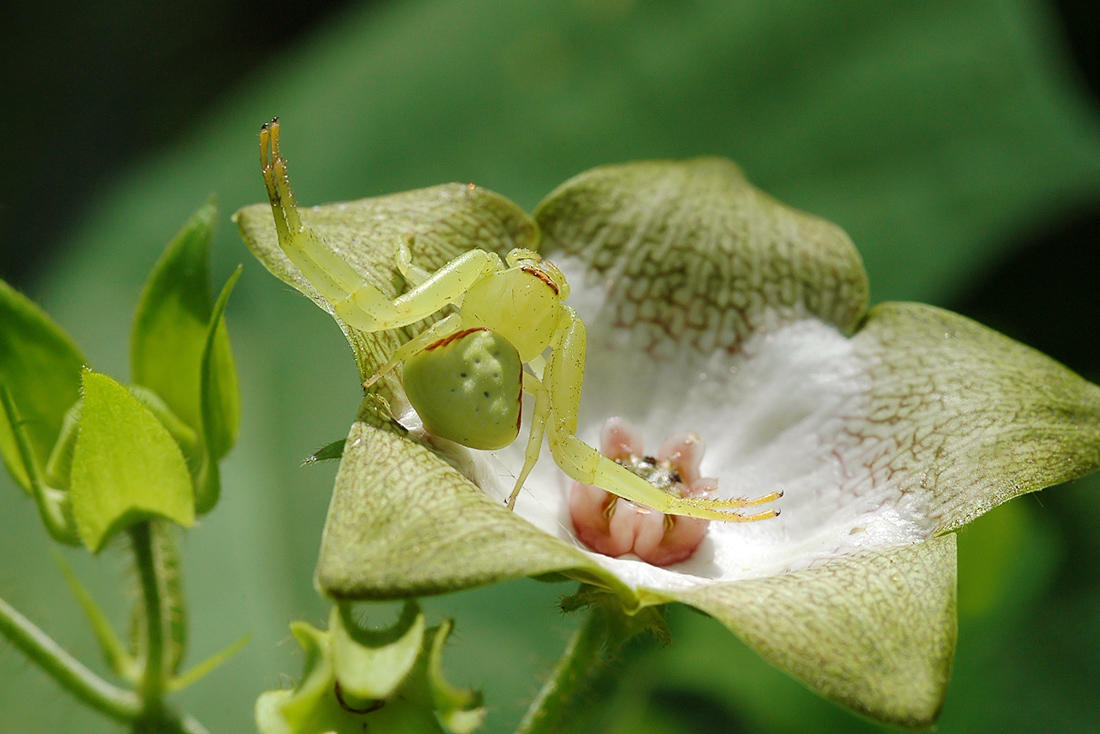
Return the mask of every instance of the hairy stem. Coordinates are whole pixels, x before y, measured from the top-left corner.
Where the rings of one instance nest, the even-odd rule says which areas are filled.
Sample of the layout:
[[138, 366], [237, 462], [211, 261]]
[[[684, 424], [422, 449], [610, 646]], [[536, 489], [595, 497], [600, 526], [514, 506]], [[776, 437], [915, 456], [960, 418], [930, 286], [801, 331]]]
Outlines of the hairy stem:
[[125, 722], [131, 722], [139, 716], [142, 708], [140, 700], [136, 694], [118, 688], [104, 681], [74, 658], [45, 633], [0, 598], [0, 632], [59, 684], [88, 706], [114, 719]]
[[520, 724], [516, 734], [549, 734], [560, 730], [563, 720], [573, 709], [578, 697], [590, 679], [605, 665], [610, 654], [614, 653], [612, 641], [622, 644], [625, 640], [614, 634], [606, 610], [599, 605], [593, 605], [569, 642], [550, 679], [545, 683]]
[[129, 528], [142, 596], [144, 629], [145, 636], [142, 663], [142, 673], [139, 690], [147, 714], [154, 714], [163, 708], [163, 699], [167, 686], [167, 678], [165, 660], [165, 646], [166, 618], [162, 572], [155, 556], [153, 544], [153, 531], [150, 521], [135, 523]]

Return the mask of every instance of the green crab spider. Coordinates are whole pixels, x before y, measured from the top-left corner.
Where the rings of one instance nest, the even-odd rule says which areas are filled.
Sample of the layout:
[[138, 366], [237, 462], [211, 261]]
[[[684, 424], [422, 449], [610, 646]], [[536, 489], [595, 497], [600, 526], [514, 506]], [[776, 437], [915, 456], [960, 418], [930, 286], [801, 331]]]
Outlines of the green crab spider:
[[512, 443], [519, 435], [523, 391], [535, 397], [525, 462], [506, 504], [510, 510], [538, 458], [544, 437], [557, 466], [575, 481], [597, 486], [627, 500], [667, 514], [737, 522], [762, 520], [779, 514], [773, 509], [747, 515], [735, 510], [765, 504], [782, 496], [778, 491], [754, 499], [682, 497], [660, 489], [582, 441], [576, 434], [586, 351], [586, 326], [565, 301], [570, 288], [561, 271], [534, 251], [515, 248], [504, 258], [479, 248], [466, 252], [431, 274], [413, 265], [407, 243], [401, 243], [396, 265], [413, 287], [392, 301], [368, 282], [301, 220], [280, 150], [278, 118], [260, 128], [262, 170], [281, 248], [347, 324], [366, 333], [394, 329], [416, 323], [451, 305], [458, 309], [401, 346], [363, 387], [367, 388], [402, 363], [402, 383], [409, 400], [429, 432], [474, 449], [498, 450]]

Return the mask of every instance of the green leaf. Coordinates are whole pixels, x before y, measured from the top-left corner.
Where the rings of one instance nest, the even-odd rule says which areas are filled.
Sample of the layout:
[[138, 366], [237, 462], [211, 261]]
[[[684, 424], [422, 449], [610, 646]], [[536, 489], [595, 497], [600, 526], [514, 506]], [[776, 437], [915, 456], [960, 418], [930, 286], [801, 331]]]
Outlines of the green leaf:
[[[717, 158], [699, 158], [681, 162], [654, 161], [605, 166], [582, 173], [559, 186], [540, 203], [534, 215], [544, 235], [543, 253], [552, 258], [557, 250], [582, 258], [588, 272], [615, 283], [609, 294], [618, 325], [629, 326], [638, 321], [663, 324], [670, 339], [690, 341], [688, 334], [722, 330], [716, 343], [706, 346], [734, 350], [754, 331], [814, 315], [850, 334], [868, 306], [868, 281], [859, 255], [848, 236], [835, 224], [786, 206], [752, 186], [733, 162]], [[649, 312], [637, 307], [644, 300]]]
[[325, 461], [341, 459], [346, 443], [346, 439], [339, 439], [328, 444], [319, 449], [304, 460], [302, 465], [307, 465]]
[[[515, 247], [535, 248], [538, 231], [529, 216], [513, 202], [493, 192], [471, 185], [449, 184], [384, 196], [302, 209], [301, 219], [363, 275], [364, 279], [392, 298], [406, 286], [396, 267], [399, 242], [408, 241], [414, 264], [432, 272], [458, 255], [476, 247], [503, 254]], [[333, 309], [283, 253], [277, 241], [271, 209], [267, 204], [257, 204], [238, 211], [234, 216], [241, 235], [253, 254], [276, 276], [302, 292], [331, 314]], [[363, 379], [370, 377], [400, 343], [397, 331], [365, 335], [339, 322], [356, 356]]]
[[876, 719], [907, 727], [927, 727], [934, 722], [943, 704], [955, 647], [956, 625], [956, 567], [954, 535], [949, 534], [924, 543], [887, 550], [870, 551], [854, 557], [836, 559], [807, 570], [731, 584], [701, 586], [672, 593], [674, 597], [715, 617], [766, 659], [826, 697]]
[[196, 513], [208, 513], [216, 505], [220, 492], [220, 477], [218, 462], [236, 442], [240, 424], [240, 396], [236, 370], [224, 317], [224, 313], [230, 295], [241, 273], [239, 266], [224, 285], [215, 305], [209, 322], [201, 360], [201, 391], [200, 395], [204, 449], [202, 468], [196, 480]]
[[150, 389], [140, 385], [131, 384], [126, 387], [164, 426], [179, 446], [184, 455], [189, 461], [196, 458], [201, 449], [198, 434], [186, 423], [177, 416], [159, 395]]
[[152, 516], [161, 516], [185, 526], [191, 525], [194, 519], [194, 503], [191, 478], [178, 445], [161, 422], [130, 391], [107, 376], [86, 369], [83, 380], [84, 402], [80, 433], [74, 452], [70, 490], [75, 521], [84, 544], [96, 553], [114, 533], [130, 524]]
[[217, 461], [225, 456], [236, 440], [240, 422], [239, 392], [236, 371], [224, 318], [228, 298], [240, 274], [239, 268], [229, 279], [212, 307], [210, 291], [209, 243], [216, 210], [212, 202], [201, 207], [167, 247], [145, 286], [134, 321], [131, 343], [131, 361], [135, 381], [160, 396], [169, 409], [203, 439], [195, 446], [181, 442], [195, 478], [196, 512], [207, 513], [216, 503], [221, 489]]
[[[0, 382], [6, 386], [23, 421], [30, 448], [40, 467], [44, 466], [58, 438], [66, 414], [79, 397], [80, 372], [86, 360], [71, 338], [39, 308], [4, 282], [0, 280]], [[17, 447], [10, 423], [5, 412], [0, 411], [0, 456], [17, 482], [27, 490], [31, 490], [30, 480]]]
[[143, 291], [135, 316], [131, 336], [131, 367], [133, 380], [159, 394], [173, 412], [197, 432], [202, 430], [200, 399], [200, 377], [201, 359], [211, 314], [209, 245], [216, 209], [212, 202], [196, 211], [168, 246], [151, 273]]
[[240, 425], [240, 399], [237, 375], [224, 316], [229, 298], [242, 270], [239, 266], [224, 285], [215, 304], [208, 327], [202, 355], [201, 384], [202, 425], [208, 453], [215, 461], [224, 457], [236, 442]]
[[870, 365], [870, 404], [862, 415], [849, 418], [848, 432], [879, 442], [874, 469], [876, 479], [888, 473], [904, 495], [918, 497], [930, 525], [938, 532], [954, 529], [1010, 498], [1081, 476], [1100, 468], [1100, 389], [1049, 357], [962, 316], [930, 306], [891, 302], [872, 309], [853, 343]]

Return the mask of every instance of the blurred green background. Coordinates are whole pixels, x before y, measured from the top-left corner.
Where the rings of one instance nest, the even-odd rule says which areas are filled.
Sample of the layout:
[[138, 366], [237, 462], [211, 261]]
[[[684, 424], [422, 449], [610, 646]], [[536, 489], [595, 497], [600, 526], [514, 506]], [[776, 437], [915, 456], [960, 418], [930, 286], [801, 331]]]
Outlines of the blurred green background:
[[[0, 33], [6, 174], [0, 184], [0, 273], [41, 303], [80, 342], [96, 369], [126, 378], [129, 322], [142, 282], [164, 245], [193, 209], [214, 192], [222, 209], [213, 262], [219, 284], [238, 262], [246, 267], [228, 314], [242, 379], [244, 420], [240, 443], [225, 464], [223, 503], [186, 537], [185, 580], [192, 610], [192, 663], [252, 631], [249, 648], [179, 699], [214, 732], [252, 731], [251, 706], [260, 691], [289, 683], [301, 664], [286, 624], [299, 617], [320, 625], [327, 612], [310, 579], [335, 466], [300, 468], [302, 457], [346, 432], [360, 394], [350, 353], [332, 320], [253, 263], [228, 219], [236, 208], [263, 199], [255, 139], [260, 123], [279, 114], [298, 194], [307, 205], [453, 181], [475, 181], [531, 207], [558, 182], [593, 165], [630, 159], [720, 154], [738, 161], [756, 184], [788, 203], [832, 219], [848, 230], [866, 259], [874, 301], [910, 299], [956, 308], [1043, 350], [1095, 381], [1100, 379], [1097, 272], [1100, 266], [1100, 115], [1096, 99], [1100, 13], [1092, 3], [985, 0], [879, 3], [782, 0], [720, 3], [683, 0], [425, 0], [262, 4], [189, 0], [157, 8], [119, 1], [92, 6], [56, 1], [12, 8]], [[938, 731], [1006, 730], [1092, 732], [1100, 725], [1100, 482], [1092, 478], [1005, 505], [960, 533], [960, 635], [954, 677]], [[620, 686], [596, 691], [606, 700], [576, 730], [617, 732], [858, 731], [878, 728], [815, 696], [763, 663], [718, 625], [685, 609], [672, 609], [673, 645], [637, 644], [626, 652], [616, 671]], [[491, 711], [485, 732], [511, 731], [573, 625], [554, 610], [566, 587], [519, 581], [426, 602], [430, 614], [458, 620], [446, 661], [452, 681], [484, 688]], [[30, 500], [5, 476], [0, 479], [0, 594], [102, 673], [94, 643], [56, 569]], [[0, 732], [114, 731], [118, 728], [81, 709], [11, 648], [0, 644]], [[79, 550], [65, 553], [122, 628], [129, 600], [116, 593], [134, 580], [119, 545], [92, 560]]]

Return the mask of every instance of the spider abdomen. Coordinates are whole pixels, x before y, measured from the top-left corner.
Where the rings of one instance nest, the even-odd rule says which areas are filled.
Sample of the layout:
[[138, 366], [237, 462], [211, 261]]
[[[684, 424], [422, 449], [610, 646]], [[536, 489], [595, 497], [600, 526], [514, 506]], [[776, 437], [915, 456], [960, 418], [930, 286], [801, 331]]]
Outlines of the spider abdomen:
[[517, 436], [520, 428], [522, 382], [522, 364], [516, 348], [498, 333], [486, 328], [476, 328], [461, 331], [442, 339], [405, 361], [402, 379], [407, 397], [420, 416], [426, 429], [432, 433], [474, 449], [495, 450], [511, 444]]

